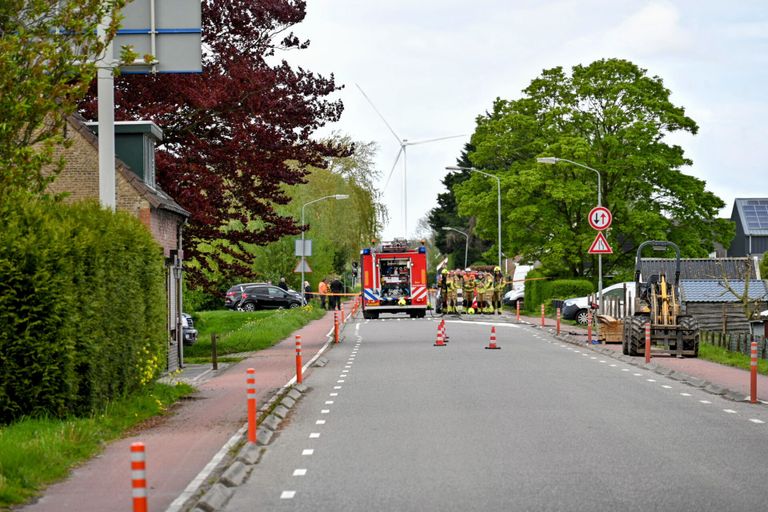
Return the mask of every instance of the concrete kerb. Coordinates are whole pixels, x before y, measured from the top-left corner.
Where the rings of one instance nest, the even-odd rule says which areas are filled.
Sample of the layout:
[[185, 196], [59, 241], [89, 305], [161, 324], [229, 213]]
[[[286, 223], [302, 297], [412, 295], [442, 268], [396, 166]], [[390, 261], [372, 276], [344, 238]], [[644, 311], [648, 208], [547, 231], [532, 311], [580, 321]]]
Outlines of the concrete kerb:
[[[185, 510], [191, 510], [207, 512], [215, 512], [224, 507], [233, 494], [231, 487], [242, 484], [250, 473], [253, 465], [259, 462], [282, 418], [273, 412], [279, 407], [290, 409], [303, 394], [309, 392], [310, 388], [304, 384], [297, 384], [295, 375], [269, 398], [266, 404], [260, 408], [259, 428], [257, 430], [257, 446], [246, 442], [247, 423], [231, 437], [200, 473], [194, 478], [178, 498], [167, 508], [165, 512], [179, 512]], [[324, 352], [333, 344], [333, 327], [325, 335], [326, 341], [320, 349], [302, 368], [305, 372], [319, 360]], [[271, 417], [270, 423], [276, 427], [272, 430], [260, 424]], [[346, 321], [340, 324], [340, 330], [344, 329]]]
[[591, 350], [633, 366], [637, 366], [669, 378], [703, 390], [711, 394], [717, 395], [732, 401], [747, 401], [749, 398], [739, 391], [731, 390], [697, 377], [692, 376], [652, 362], [645, 365], [644, 359], [627, 356], [619, 352], [596, 345], [589, 344], [568, 334], [557, 336], [555, 329], [548, 329], [548, 333], [556, 339]]

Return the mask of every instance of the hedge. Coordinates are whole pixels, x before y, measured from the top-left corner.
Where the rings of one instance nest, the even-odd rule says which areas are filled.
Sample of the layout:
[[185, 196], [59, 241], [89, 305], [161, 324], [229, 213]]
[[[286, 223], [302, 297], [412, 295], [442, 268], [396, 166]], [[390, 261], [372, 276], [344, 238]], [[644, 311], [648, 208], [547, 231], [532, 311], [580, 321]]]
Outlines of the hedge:
[[583, 279], [570, 279], [550, 280], [546, 279], [530, 280], [536, 277], [541, 278], [546, 276], [542, 271], [534, 269], [528, 273], [525, 289], [524, 303], [527, 312], [539, 314], [541, 304], [549, 306], [552, 300], [586, 296], [594, 292], [594, 287], [591, 281]]
[[0, 423], [8, 423], [23, 416], [50, 416], [85, 415], [101, 409], [112, 399], [123, 396], [153, 381], [165, 366], [167, 346], [163, 259], [161, 250], [145, 227], [135, 217], [102, 209], [95, 203], [68, 205], [48, 199], [35, 198], [19, 193], [0, 204], [0, 369]]

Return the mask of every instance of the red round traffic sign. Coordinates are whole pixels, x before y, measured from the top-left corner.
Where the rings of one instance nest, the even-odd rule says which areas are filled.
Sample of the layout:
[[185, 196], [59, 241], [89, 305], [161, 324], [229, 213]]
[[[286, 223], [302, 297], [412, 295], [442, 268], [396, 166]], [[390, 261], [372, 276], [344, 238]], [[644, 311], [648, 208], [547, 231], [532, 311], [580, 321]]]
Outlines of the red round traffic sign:
[[597, 206], [590, 211], [588, 219], [590, 226], [594, 229], [600, 231], [607, 229], [612, 224], [612, 213], [605, 207], [601, 206]]

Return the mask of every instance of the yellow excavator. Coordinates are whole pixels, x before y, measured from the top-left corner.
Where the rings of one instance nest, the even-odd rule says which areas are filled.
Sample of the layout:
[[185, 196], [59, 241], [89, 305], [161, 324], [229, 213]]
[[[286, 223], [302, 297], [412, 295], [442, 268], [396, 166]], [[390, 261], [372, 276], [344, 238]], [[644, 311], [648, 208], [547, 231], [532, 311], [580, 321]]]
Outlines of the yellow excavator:
[[[697, 357], [699, 345], [699, 327], [696, 319], [685, 314], [680, 302], [679, 282], [680, 272], [680, 249], [675, 243], [666, 241], [646, 241], [639, 245], [636, 256], [635, 283], [636, 290], [634, 315], [624, 319], [622, 347], [624, 355], [636, 356], [645, 354], [645, 326], [650, 323], [651, 350], [653, 354], [667, 354], [679, 357]], [[664, 251], [671, 247], [676, 251], [676, 263], [674, 281], [670, 282], [664, 271], [646, 277], [641, 275], [641, 260], [642, 250], [648, 246], [652, 246], [654, 250]]]

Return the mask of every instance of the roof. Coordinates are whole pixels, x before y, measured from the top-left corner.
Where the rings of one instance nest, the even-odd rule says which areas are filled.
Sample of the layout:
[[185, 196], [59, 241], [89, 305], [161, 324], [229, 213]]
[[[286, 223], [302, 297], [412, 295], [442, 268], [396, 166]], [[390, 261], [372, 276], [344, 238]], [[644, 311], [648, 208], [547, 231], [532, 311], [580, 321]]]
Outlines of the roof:
[[[148, 185], [122, 161], [116, 158], [115, 163], [116, 172], [122, 175], [140, 195], [145, 200], [154, 208], [161, 209], [173, 212], [183, 217], [188, 218], [191, 214], [177, 203], [166, 193], [158, 186], [153, 188]], [[81, 116], [76, 114], [69, 117], [70, 125], [86, 140], [98, 151], [98, 137], [87, 127], [85, 119]]]
[[[684, 302], [696, 302], [725, 303], [740, 302], [739, 298], [726, 288], [725, 280], [685, 280], [680, 283], [681, 297]], [[749, 280], [749, 296], [750, 300], [764, 301], [768, 300], [768, 288], [764, 280]], [[736, 294], [743, 295], [745, 288], [745, 280], [729, 280], [728, 284]]]
[[746, 236], [768, 236], [768, 198], [736, 198], [734, 204], [734, 208], [731, 216], [731, 220], [740, 222]]
[[[680, 263], [681, 272], [680, 280], [715, 280], [725, 278], [731, 280], [744, 279], [749, 265], [751, 279], [756, 279], [757, 276], [754, 259], [749, 257], [732, 257], [728, 258], [681, 258]], [[665, 273], [668, 279], [673, 280], [675, 271], [675, 258], [641, 258], [641, 273], [645, 281], [651, 275]]]

